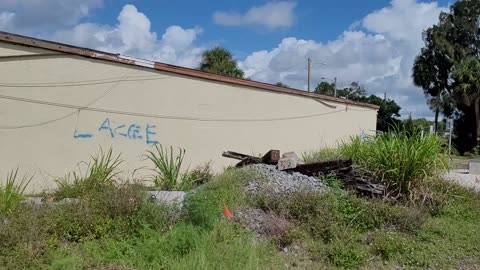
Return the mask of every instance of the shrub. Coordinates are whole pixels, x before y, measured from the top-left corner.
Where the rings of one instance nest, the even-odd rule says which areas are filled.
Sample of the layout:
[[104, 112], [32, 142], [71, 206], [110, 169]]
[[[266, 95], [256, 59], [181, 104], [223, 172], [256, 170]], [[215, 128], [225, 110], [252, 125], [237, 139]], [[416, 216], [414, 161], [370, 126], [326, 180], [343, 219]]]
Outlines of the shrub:
[[209, 183], [201, 187], [185, 198], [185, 212], [187, 221], [195, 225], [204, 227], [210, 230], [222, 215], [224, 206], [228, 206], [231, 210], [234, 208], [245, 204], [246, 199], [245, 194], [241, 189], [246, 180], [252, 179], [255, 173], [246, 169], [230, 169], [232, 170], [227, 170], [222, 174], [218, 175]]
[[211, 165], [210, 162], [208, 162], [201, 166], [198, 166], [189, 172], [187, 177], [191, 180], [188, 181], [196, 186], [198, 186], [209, 182], [213, 179], [214, 175], [212, 171]]
[[45, 259], [44, 256], [51, 250], [57, 247], [58, 243], [57, 238], [52, 234], [52, 230], [48, 209], [43, 207], [34, 210], [31, 206], [25, 204], [21, 204], [5, 219], [0, 219], [0, 264], [2, 269], [34, 269], [33, 265], [40, 263]]
[[174, 152], [173, 147], [165, 148], [159, 144], [154, 145], [155, 150], [147, 152], [146, 158], [152, 162], [154, 166], [153, 170], [156, 174], [153, 178], [153, 182], [156, 187], [165, 190], [182, 190], [189, 189], [193, 186], [196, 179], [189, 177], [188, 172], [182, 172], [182, 165], [186, 150], [178, 147], [178, 154]]
[[56, 207], [51, 211], [54, 222], [55, 231], [59, 238], [72, 242], [79, 242], [108, 237], [119, 238], [126, 236], [137, 235], [139, 231], [147, 227], [155, 230], [164, 231], [177, 221], [174, 214], [168, 206], [164, 205], [159, 205], [154, 201], [150, 201], [146, 194], [144, 194], [141, 187], [134, 185], [123, 185], [118, 187], [111, 187], [99, 192], [94, 192], [84, 196], [79, 202], [65, 204]]
[[335, 175], [331, 174], [329, 175], [320, 176], [319, 179], [328, 186], [331, 190], [338, 191], [344, 189], [345, 186], [343, 182], [336, 177]]
[[383, 260], [391, 260], [400, 255], [411, 252], [413, 253], [414, 251], [410, 245], [411, 240], [400, 234], [396, 232], [380, 231], [375, 233], [370, 241], [372, 246], [372, 250], [375, 255], [381, 256]]
[[415, 188], [423, 184], [427, 178], [436, 175], [439, 171], [447, 168], [447, 161], [446, 156], [443, 152], [441, 139], [434, 135], [426, 135], [423, 139], [417, 131], [413, 134], [404, 130], [397, 129], [396, 132], [387, 133], [373, 137], [369, 137], [365, 140], [360, 140], [360, 138], [354, 138], [348, 143], [341, 145], [341, 151], [343, 155], [351, 159], [357, 164], [370, 172], [384, 183], [393, 194], [407, 194]]
[[325, 252], [328, 262], [338, 267], [345, 268], [357, 268], [365, 263], [367, 259], [367, 252], [363, 246], [359, 242], [353, 241], [335, 241], [332, 245], [328, 246]]
[[305, 163], [314, 163], [343, 158], [340, 152], [337, 148], [330, 148], [326, 147], [328, 148], [323, 148], [317, 151], [305, 152], [302, 153], [302, 158]]
[[22, 204], [7, 217], [0, 219], [0, 265], [5, 266], [9, 269], [38, 269], [43, 262], [49, 260], [50, 253], [62, 247], [74, 248], [78, 245], [73, 243], [83, 243], [91, 241], [103, 241], [127, 239], [134, 239], [141, 236], [147, 231], [153, 231], [160, 234], [169, 231], [178, 220], [178, 215], [174, 215], [174, 209], [152, 202], [142, 192], [140, 187], [132, 185], [125, 185], [118, 187], [113, 187], [100, 192], [96, 192], [86, 195], [80, 200], [64, 204], [36, 206]]
[[267, 242], [255, 238], [237, 225], [226, 221], [221, 221], [216, 224], [211, 231], [207, 232], [203, 238], [197, 244], [196, 249], [192, 250], [188, 255], [182, 258], [176, 263], [172, 265], [172, 269], [237, 269], [241, 270], [258, 269], [280, 269], [285, 268], [281, 258], [276, 251], [274, 246]]
[[54, 255], [52, 264], [58, 269], [65, 269], [75, 264], [75, 268], [86, 269], [96, 269], [100, 265], [112, 265], [125, 267], [116, 269], [238, 269], [282, 269], [281, 258], [277, 255], [273, 246], [257, 239], [235, 224], [230, 222], [217, 222], [210, 232], [189, 224], [180, 224], [167, 233], [160, 233], [153, 230], [145, 229], [139, 237], [124, 239], [100, 241], [91, 241], [80, 244], [78, 249], [64, 249], [57, 251]]
[[31, 181], [34, 176], [30, 176], [25, 175], [21, 178], [18, 174], [18, 167], [16, 170], [12, 170], [7, 176], [6, 181], [4, 186], [0, 181], [0, 214], [10, 214], [18, 205], [23, 199], [23, 194], [25, 190]]
[[337, 238], [338, 234], [347, 228], [361, 233], [375, 229], [395, 229], [401, 231], [411, 232], [417, 230], [425, 221], [428, 216], [428, 212], [420, 208], [395, 205], [378, 200], [368, 200], [363, 198], [359, 198], [351, 194], [344, 192], [330, 192], [323, 194], [312, 192], [297, 192], [284, 197], [277, 197], [260, 195], [256, 197], [254, 202], [255, 206], [268, 211], [272, 211], [279, 215], [299, 222], [299, 226], [315, 239], [319, 239], [326, 243], [330, 242]]
[[76, 198], [81, 197], [91, 192], [103, 190], [114, 185], [115, 183], [115, 178], [118, 174], [117, 167], [124, 161], [120, 159], [120, 155], [114, 156], [111, 147], [106, 153], [100, 148], [99, 152], [95, 155], [90, 157], [93, 159], [88, 163], [83, 162], [87, 167], [85, 175], [81, 172], [80, 167], [78, 172], [74, 172], [61, 179], [55, 179], [58, 186], [57, 190], [54, 195], [56, 199], [71, 198]]

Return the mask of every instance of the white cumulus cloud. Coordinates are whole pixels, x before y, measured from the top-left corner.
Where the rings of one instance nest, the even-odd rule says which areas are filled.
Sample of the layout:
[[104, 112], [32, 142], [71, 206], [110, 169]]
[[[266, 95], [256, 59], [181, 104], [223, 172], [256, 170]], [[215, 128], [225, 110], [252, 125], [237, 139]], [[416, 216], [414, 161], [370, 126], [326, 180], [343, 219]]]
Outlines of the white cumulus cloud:
[[102, 7], [104, 2], [103, 0], [0, 0], [0, 7], [0, 30], [26, 34], [31, 34], [44, 33], [56, 30], [59, 28], [76, 24], [83, 18], [89, 15], [91, 10]]
[[[411, 71], [414, 59], [423, 45], [421, 31], [437, 22], [439, 13], [448, 9], [435, 2], [424, 3], [419, 0], [392, 0], [389, 6], [372, 12], [359, 20], [352, 19], [352, 25], [334, 40], [323, 42], [293, 36], [283, 38], [276, 47], [253, 52], [239, 62], [240, 66], [251, 79], [272, 83], [281, 82], [300, 89], [306, 89], [306, 58], [313, 59], [312, 79], [312, 88], [324, 78], [337, 78], [339, 86], [344, 86], [354, 81], [359, 81], [373, 94], [382, 95], [385, 91], [388, 97], [394, 99], [402, 106], [404, 116], [411, 112], [415, 116], [431, 116], [430, 111], [426, 105], [422, 90], [417, 88], [412, 84]], [[198, 27], [186, 28], [176, 25], [168, 26], [162, 33], [153, 31], [150, 19], [133, 5], [125, 5], [118, 16], [117, 24], [101, 24], [85, 22], [92, 10], [102, 7], [104, 0], [0, 0], [0, 30], [35, 36], [105, 51], [129, 55], [192, 68], [197, 67], [201, 60], [201, 54], [205, 48], [196, 44], [202, 29]], [[286, 1], [273, 1], [261, 6], [254, 7], [244, 13], [215, 12], [214, 19], [216, 23], [229, 26], [260, 26], [269, 29], [288, 27], [294, 24], [296, 2]], [[325, 61], [326, 65], [318, 64]]]
[[118, 17], [118, 24], [114, 26], [85, 23], [79, 24], [68, 30], [59, 31], [54, 34], [54, 39], [60, 41], [104, 51], [123, 54], [189, 67], [197, 67], [201, 59], [201, 54], [204, 48], [195, 46], [195, 42], [198, 35], [202, 33], [202, 28], [185, 29], [179, 26], [169, 26], [159, 40], [157, 34], [151, 30], [151, 23], [148, 17], [144, 14], [138, 11], [136, 7], [132, 5], [125, 5], [120, 13]]
[[235, 12], [230, 12], [218, 11], [214, 13], [213, 18], [217, 24], [228, 26], [240, 26], [244, 25], [255, 26], [261, 26], [270, 29], [290, 27], [294, 24], [295, 19], [294, 10], [296, 6], [296, 2], [284, 1], [278, 2], [269, 2], [264, 5], [253, 7], [244, 14], [242, 14]]
[[[415, 116], [430, 116], [430, 111], [425, 104], [425, 100], [422, 90], [415, 87], [412, 82], [411, 71], [414, 59], [423, 45], [422, 38], [422, 31], [437, 22], [439, 14], [447, 8], [439, 6], [437, 2], [424, 3], [413, 0], [393, 0], [389, 6], [371, 13], [355, 24], [336, 39], [325, 43], [293, 37], [284, 38], [276, 48], [251, 53], [245, 60], [241, 61], [240, 66], [250, 78], [266, 82], [275, 83], [280, 81], [294, 87], [306, 89], [306, 59], [311, 58], [314, 64], [312, 70], [312, 89], [324, 78], [332, 79], [336, 76], [340, 86], [348, 84], [353, 81], [359, 81], [373, 94], [382, 95], [385, 91], [388, 97], [396, 100], [403, 107], [402, 114], [407, 115], [410, 111]], [[319, 62], [325, 62], [327, 65], [320, 65]]]

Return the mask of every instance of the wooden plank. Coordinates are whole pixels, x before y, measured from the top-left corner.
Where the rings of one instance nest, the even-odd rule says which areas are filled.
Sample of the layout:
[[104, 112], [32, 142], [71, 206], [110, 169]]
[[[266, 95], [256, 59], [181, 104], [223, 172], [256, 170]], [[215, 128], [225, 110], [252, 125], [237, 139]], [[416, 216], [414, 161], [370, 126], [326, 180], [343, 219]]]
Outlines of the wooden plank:
[[249, 159], [254, 160], [258, 160], [258, 162], [261, 162], [261, 159], [258, 157], [248, 155], [231, 151], [226, 151], [228, 152], [223, 152], [222, 155], [224, 157], [240, 160]]
[[299, 165], [295, 168], [289, 169], [285, 171], [292, 171], [301, 173], [305, 175], [312, 176], [317, 176], [320, 174], [327, 174], [331, 172], [338, 171], [342, 171], [347, 172], [351, 170], [352, 160], [335, 160], [331, 161]]

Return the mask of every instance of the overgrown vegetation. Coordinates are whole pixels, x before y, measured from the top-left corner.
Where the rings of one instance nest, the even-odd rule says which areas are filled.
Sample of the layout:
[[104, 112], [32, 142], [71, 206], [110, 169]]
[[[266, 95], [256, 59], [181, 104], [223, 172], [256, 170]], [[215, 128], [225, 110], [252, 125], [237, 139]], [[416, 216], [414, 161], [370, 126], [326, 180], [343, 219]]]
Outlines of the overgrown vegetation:
[[[179, 211], [178, 206], [161, 205], [144, 194], [145, 187], [133, 184], [120, 184], [116, 182], [106, 187], [79, 194], [78, 201], [52, 206], [33, 207], [27, 204], [22, 205], [7, 217], [0, 216], [0, 268], [10, 269], [41, 268], [64, 269], [111, 269], [258, 269], [262, 264], [277, 269], [281, 266], [275, 246], [267, 241], [259, 241], [249, 232], [237, 224], [222, 219], [223, 205], [233, 206], [245, 204], [245, 197], [238, 196], [239, 187], [253, 174], [242, 170], [229, 170], [190, 196], [185, 204], [185, 212]], [[209, 167], [203, 166], [195, 172], [196, 176], [211, 177]]]
[[427, 183], [427, 179], [438, 176], [438, 172], [446, 169], [448, 165], [448, 160], [443, 148], [443, 141], [434, 135], [428, 134], [422, 138], [417, 129], [411, 132], [400, 128], [393, 132], [386, 133], [374, 137], [370, 136], [363, 140], [357, 137], [352, 138], [350, 142], [346, 143], [341, 146], [341, 153], [345, 156], [352, 159], [356, 164], [366, 169], [382, 182], [387, 185], [389, 190], [397, 194], [403, 194], [408, 195], [417, 188], [421, 187]]
[[0, 181], [0, 214], [10, 214], [19, 205], [20, 201], [24, 199], [23, 194], [25, 190], [31, 181], [33, 176], [23, 175], [25, 176], [19, 176], [18, 172], [19, 170], [18, 168], [8, 173], [4, 186]]
[[[71, 198], [76, 198], [93, 191], [103, 190], [113, 186], [115, 183], [115, 178], [119, 172], [117, 168], [123, 161], [120, 154], [114, 156], [112, 148], [106, 151], [104, 151], [101, 147], [97, 154], [91, 156], [91, 161], [87, 162], [82, 162], [78, 165], [78, 169], [65, 177], [65, 178], [56, 179], [56, 181], [58, 188], [54, 195], [56, 199]], [[85, 172], [82, 172], [82, 166], [86, 167]]]
[[193, 187], [198, 182], [208, 181], [209, 174], [212, 174], [208, 162], [203, 168], [199, 167], [194, 170], [190, 175], [187, 171], [182, 171], [182, 166], [186, 151], [184, 150], [186, 149], [178, 148], [178, 154], [172, 146], [168, 148], [156, 143], [154, 146], [155, 150], [147, 152], [146, 158], [152, 162], [154, 166], [153, 170], [155, 174], [152, 179], [155, 186], [160, 189], [165, 190], [187, 190]]
[[[439, 269], [478, 268], [480, 249], [480, 195], [442, 180], [437, 176], [437, 169], [442, 168], [442, 150], [435, 138], [426, 137], [422, 140], [414, 134], [401, 132], [355, 141], [341, 148], [341, 154], [352, 158], [359, 165], [379, 176], [395, 190], [400, 192], [429, 194], [424, 200], [395, 200], [390, 198], [365, 198], [345, 191], [341, 182], [332, 175], [321, 177], [330, 188], [328, 192], [320, 193], [300, 191], [282, 196], [265, 193], [246, 194], [243, 189], [249, 181], [262, 179], [249, 169], [227, 169], [221, 174], [213, 176], [208, 163], [184, 175], [204, 184], [188, 194], [181, 210], [178, 205], [162, 205], [145, 194], [146, 187], [137, 184], [121, 183], [118, 179], [120, 156], [113, 155], [111, 150], [95, 155], [87, 173], [77, 181], [67, 182], [55, 193], [59, 198], [75, 195], [77, 199], [54, 205], [33, 206], [28, 204], [18, 204], [9, 211], [0, 213], [0, 268], [11, 269], [289, 269], [357, 268], [370, 269], [394, 269], [399, 267], [417, 269]], [[275, 218], [267, 235], [260, 236], [242, 226], [237, 213], [253, 208]], [[340, 153], [335, 150], [329, 149], [304, 159], [315, 161], [328, 159]], [[171, 148], [166, 157], [170, 165], [179, 165]], [[224, 207], [228, 207], [236, 217], [230, 221], [223, 216]], [[17, 184], [23, 190], [29, 178], [24, 178]], [[19, 179], [15, 170], [10, 179]]]
[[316, 151], [304, 152], [302, 154], [302, 158], [305, 163], [312, 163], [321, 162], [325, 161], [338, 159], [342, 158], [342, 156], [338, 148], [326, 147]]
[[480, 14], [480, 1], [460, 0], [452, 4], [449, 11], [441, 12], [438, 19], [438, 23], [426, 29], [422, 34], [424, 45], [415, 59], [412, 71], [412, 78], [415, 85], [421, 87], [427, 99], [427, 103], [435, 115], [435, 128], [438, 132], [437, 125], [439, 115], [442, 114], [446, 117], [455, 119], [453, 143], [457, 146], [460, 153], [464, 153], [479, 145], [480, 110], [477, 109], [480, 105], [478, 76], [480, 69], [480, 63], [478, 57], [480, 53], [480, 33], [478, 25], [478, 18]]

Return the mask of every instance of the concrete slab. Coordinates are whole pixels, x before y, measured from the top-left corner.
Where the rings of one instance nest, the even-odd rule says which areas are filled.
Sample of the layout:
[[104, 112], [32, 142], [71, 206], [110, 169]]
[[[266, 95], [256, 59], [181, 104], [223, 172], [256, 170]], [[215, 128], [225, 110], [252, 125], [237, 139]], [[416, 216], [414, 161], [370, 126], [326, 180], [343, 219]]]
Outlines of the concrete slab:
[[470, 174], [479, 175], [480, 175], [480, 160], [470, 160], [469, 163], [469, 170]]
[[160, 203], [163, 203], [171, 205], [174, 204], [182, 204], [184, 200], [186, 193], [187, 192], [179, 191], [147, 191], [147, 194], [152, 198], [156, 200]]
[[480, 192], [480, 175], [472, 174], [465, 173], [465, 170], [451, 170], [453, 171], [445, 172], [443, 175], [444, 179], [450, 181], [457, 183], [462, 186], [467, 187], [465, 188], [470, 188], [478, 192]]
[[282, 155], [282, 158], [286, 158], [293, 159], [297, 162], [296, 163], [300, 165], [301, 164], [305, 164], [302, 159], [301, 160], [295, 152], [287, 152]]
[[278, 161], [277, 168], [277, 169], [282, 171], [285, 170], [289, 169], [296, 168], [298, 163], [296, 159], [294, 158], [282, 158]]

